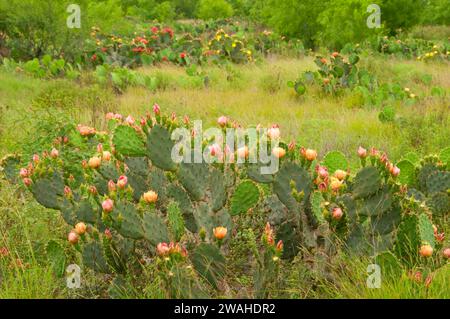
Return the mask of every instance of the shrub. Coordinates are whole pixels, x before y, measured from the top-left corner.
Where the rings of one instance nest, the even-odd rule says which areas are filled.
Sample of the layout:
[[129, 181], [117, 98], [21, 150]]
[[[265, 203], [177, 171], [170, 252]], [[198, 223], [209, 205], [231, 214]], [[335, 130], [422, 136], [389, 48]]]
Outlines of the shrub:
[[231, 5], [225, 0], [200, 0], [198, 4], [197, 13], [197, 17], [205, 20], [214, 19], [227, 18], [233, 16], [233, 9]]

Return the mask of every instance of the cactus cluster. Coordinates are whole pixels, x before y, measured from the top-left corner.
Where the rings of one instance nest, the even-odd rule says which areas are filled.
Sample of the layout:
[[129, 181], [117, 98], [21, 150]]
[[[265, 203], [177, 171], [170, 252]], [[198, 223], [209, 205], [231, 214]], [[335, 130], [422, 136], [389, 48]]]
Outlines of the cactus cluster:
[[[357, 151], [361, 161], [361, 169], [351, 173], [347, 158], [341, 152], [331, 151], [319, 161], [317, 151], [280, 142], [275, 153], [280, 162], [278, 171], [268, 175], [261, 174], [262, 163], [174, 162], [172, 158], [173, 145], [172, 132], [179, 126], [191, 127], [187, 120], [181, 125], [176, 116], [163, 116], [157, 104], [153, 111], [136, 123], [132, 117], [125, 119], [118, 115], [108, 114], [110, 134], [98, 133], [93, 129], [79, 126], [58, 148], [33, 158], [26, 168], [20, 169], [20, 156], [7, 157], [1, 161], [4, 174], [14, 182], [19, 176], [37, 201], [45, 207], [59, 210], [67, 224], [74, 227], [67, 239], [82, 256], [83, 264], [97, 272], [117, 274], [110, 291], [115, 294], [121, 291], [122, 276], [154, 261], [166, 275], [161, 280], [165, 282], [172, 296], [187, 296], [178, 288], [183, 287], [190, 296], [205, 297], [209, 289], [218, 288], [226, 270], [225, 247], [241, 215], [256, 212], [269, 221], [263, 233], [263, 250], [253, 249], [257, 265], [255, 284], [260, 296], [265, 296], [266, 288], [277, 274], [279, 258], [292, 259], [304, 248], [319, 256], [331, 256], [339, 249], [346, 249], [351, 253], [382, 256], [377, 258], [395, 259], [411, 268], [421, 262], [421, 256], [425, 256], [441, 245], [442, 238], [433, 225], [435, 218], [448, 214], [450, 179], [447, 149], [438, 157], [429, 157], [413, 163], [406, 158], [395, 165], [388, 160], [387, 156], [374, 149], [368, 151], [361, 147]], [[59, 274], [68, 260], [60, 243], [50, 242], [47, 246], [47, 254], [55, 273]], [[279, 138], [279, 129], [275, 126], [268, 132], [269, 138]], [[201, 140], [202, 152], [212, 146], [209, 140]], [[231, 124], [222, 117], [218, 123], [223, 129]], [[238, 150], [236, 155], [246, 157], [249, 153]]]

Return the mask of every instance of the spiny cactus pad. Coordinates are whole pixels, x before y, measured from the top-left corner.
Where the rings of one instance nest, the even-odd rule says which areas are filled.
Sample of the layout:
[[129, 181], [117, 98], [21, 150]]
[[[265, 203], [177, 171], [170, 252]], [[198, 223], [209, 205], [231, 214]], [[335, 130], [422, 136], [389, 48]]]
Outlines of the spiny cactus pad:
[[172, 201], [168, 204], [167, 209], [167, 215], [168, 223], [171, 233], [173, 237], [173, 241], [177, 242], [180, 241], [180, 240], [184, 233], [184, 229], [185, 229], [183, 217], [180, 211], [180, 210], [179, 206], [177, 202]]
[[241, 213], [245, 213], [249, 209], [254, 207], [258, 202], [260, 197], [260, 193], [259, 189], [255, 183], [249, 180], [245, 180], [240, 183], [237, 187], [231, 199], [231, 215], [237, 215]]
[[35, 180], [31, 187], [31, 191], [38, 202], [42, 205], [48, 208], [57, 209], [60, 207], [60, 199], [64, 194], [64, 181], [62, 177], [59, 173], [55, 172], [48, 176]]
[[85, 244], [83, 248], [83, 264], [87, 267], [91, 268], [95, 271], [102, 273], [110, 273], [110, 269], [107, 263], [106, 257], [104, 253], [103, 248], [98, 242], [92, 240], [92, 242]]
[[165, 128], [159, 125], [155, 125], [151, 130], [147, 138], [147, 153], [152, 162], [152, 164], [164, 170], [170, 171], [174, 170], [176, 166], [171, 157], [172, 147], [173, 149], [174, 144], [171, 138], [170, 132]]
[[202, 275], [210, 284], [217, 288], [218, 282], [223, 276], [225, 271], [225, 257], [221, 253], [217, 246], [211, 244], [201, 243], [191, 255], [191, 260], [194, 266], [198, 273]]
[[418, 227], [420, 238], [422, 244], [427, 244], [434, 248], [435, 246], [435, 240], [433, 227], [432, 223], [428, 217], [428, 216], [423, 213], [419, 215], [418, 223]]
[[400, 169], [400, 173], [398, 177], [398, 179], [402, 184], [409, 185], [414, 185], [415, 177], [415, 165], [411, 162], [408, 160], [404, 159], [404, 160], [399, 161], [396, 166]]
[[273, 189], [279, 198], [286, 206], [289, 210], [294, 211], [297, 209], [298, 204], [292, 193], [291, 183], [295, 184], [295, 190], [300, 193], [303, 192], [305, 198], [308, 198], [311, 188], [311, 176], [305, 169], [298, 165], [294, 163], [289, 162], [285, 162], [277, 174], [273, 185]]
[[135, 129], [129, 126], [121, 125], [115, 128], [112, 141], [115, 146], [116, 152], [121, 155], [124, 156], [138, 157], [143, 156], [146, 154], [145, 144], [143, 138], [137, 133]]
[[381, 180], [380, 175], [378, 171], [375, 167], [366, 167], [359, 171], [356, 176], [354, 180], [353, 188], [352, 188], [354, 199], [361, 198], [369, 196], [375, 193], [380, 189], [381, 185]]
[[346, 158], [344, 154], [338, 151], [333, 151], [328, 153], [327, 153], [323, 159], [322, 164], [327, 167], [329, 172], [332, 174], [337, 170], [342, 170], [346, 171], [349, 167], [348, 161]]
[[147, 240], [153, 245], [155, 246], [159, 243], [164, 242], [168, 242], [170, 241], [167, 228], [165, 224], [163, 219], [156, 212], [153, 211], [144, 213], [143, 221], [144, 237]]
[[448, 189], [450, 189], [450, 172], [440, 171], [435, 171], [428, 175], [426, 182], [428, 192], [432, 194], [432, 193], [443, 192], [447, 192]]

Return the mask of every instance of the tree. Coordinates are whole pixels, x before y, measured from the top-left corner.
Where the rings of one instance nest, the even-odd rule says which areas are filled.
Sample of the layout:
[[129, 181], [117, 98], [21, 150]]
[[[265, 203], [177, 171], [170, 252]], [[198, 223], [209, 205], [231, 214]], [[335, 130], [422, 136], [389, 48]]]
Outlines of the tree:
[[231, 17], [233, 14], [233, 8], [230, 3], [224, 0], [200, 0], [198, 6], [197, 17], [204, 20], [213, 19], [218, 19]]

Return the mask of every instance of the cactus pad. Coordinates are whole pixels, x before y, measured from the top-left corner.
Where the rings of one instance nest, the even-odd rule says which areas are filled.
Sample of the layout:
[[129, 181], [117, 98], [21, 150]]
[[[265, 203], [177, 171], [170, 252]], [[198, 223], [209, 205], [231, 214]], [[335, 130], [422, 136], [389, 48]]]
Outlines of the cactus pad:
[[286, 206], [289, 210], [294, 211], [297, 209], [298, 204], [296, 200], [292, 194], [291, 182], [295, 183], [295, 191], [304, 193], [304, 198], [308, 198], [311, 188], [311, 178], [309, 173], [305, 169], [294, 163], [289, 162], [285, 162], [282, 167], [277, 174], [273, 185], [273, 189], [279, 198]]
[[404, 159], [404, 160], [399, 161], [396, 166], [400, 169], [400, 173], [398, 177], [398, 180], [403, 184], [410, 185], [408, 186], [414, 185], [415, 177], [415, 167], [413, 163], [408, 160]]
[[427, 244], [433, 247], [434, 249], [435, 245], [435, 240], [433, 227], [432, 223], [428, 217], [428, 216], [423, 213], [419, 215], [418, 222], [418, 227], [421, 243], [422, 244]]
[[155, 125], [151, 130], [147, 138], [147, 153], [149, 157], [152, 162], [152, 164], [164, 170], [170, 171], [174, 170], [176, 166], [171, 157], [172, 149], [174, 145], [169, 131], [163, 127], [159, 125]]
[[355, 199], [360, 198], [366, 197], [375, 194], [380, 188], [381, 184], [381, 180], [380, 175], [378, 171], [375, 167], [366, 167], [359, 171], [355, 177], [353, 186], [352, 190], [354, 195], [353, 195]]
[[236, 215], [247, 212], [249, 209], [254, 207], [258, 202], [260, 197], [260, 193], [259, 189], [255, 183], [249, 180], [245, 180], [240, 183], [237, 187], [231, 199], [231, 215]]
[[87, 267], [91, 268], [95, 271], [102, 273], [111, 273], [103, 250], [101, 245], [97, 242], [93, 241], [83, 246], [83, 264]]
[[170, 240], [168, 235], [168, 231], [163, 219], [155, 212], [146, 212], [143, 218], [144, 238], [149, 241], [152, 245], [156, 246], [158, 243], [165, 242], [169, 242]]
[[180, 240], [184, 233], [185, 228], [182, 214], [181, 214], [179, 206], [177, 202], [172, 201], [168, 204], [167, 209], [167, 214], [168, 224], [171, 231], [171, 233], [173, 237], [173, 241], [177, 242], [180, 241]]
[[450, 172], [440, 171], [436, 171], [429, 174], [429, 175], [426, 181], [426, 182], [428, 193], [447, 192], [448, 189], [450, 189]]
[[218, 282], [224, 275], [225, 271], [225, 257], [221, 253], [219, 249], [214, 245], [210, 244], [202, 243], [194, 251], [191, 256], [191, 260], [197, 272], [205, 278], [213, 287], [217, 288]]
[[349, 166], [348, 162], [344, 154], [338, 151], [334, 151], [327, 153], [323, 159], [322, 164], [328, 168], [328, 170], [331, 174], [340, 169], [341, 170], [348, 171], [346, 170], [350, 167]]
[[134, 128], [125, 125], [117, 126], [114, 132], [112, 141], [115, 147], [116, 152], [121, 155], [124, 156], [136, 157], [145, 156], [146, 153], [145, 146], [143, 139]]

